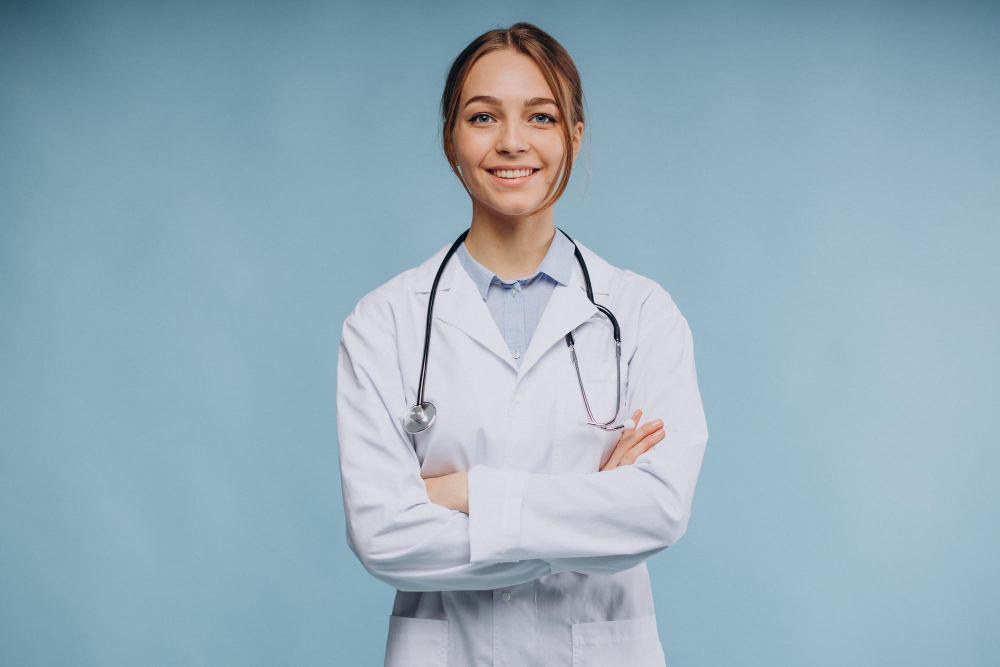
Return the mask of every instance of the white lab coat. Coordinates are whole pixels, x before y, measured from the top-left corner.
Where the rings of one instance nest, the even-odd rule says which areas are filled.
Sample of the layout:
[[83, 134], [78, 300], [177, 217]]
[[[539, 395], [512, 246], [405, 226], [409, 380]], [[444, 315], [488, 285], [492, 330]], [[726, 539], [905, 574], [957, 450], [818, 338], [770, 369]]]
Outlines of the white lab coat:
[[[586, 413], [564, 334], [572, 329], [588, 399], [598, 420], [611, 418], [616, 394], [614, 344], [610, 322], [587, 298], [580, 266], [574, 258], [571, 284], [555, 286], [519, 368], [472, 279], [452, 256], [437, 288], [424, 398], [437, 405], [437, 419], [428, 431], [411, 436], [402, 427], [409, 407], [416, 402], [430, 288], [450, 241], [421, 265], [401, 273], [362, 298], [344, 322], [338, 362], [337, 427], [348, 544], [369, 574], [398, 589], [388, 627], [385, 666], [595, 667], [599, 665], [663, 666], [664, 660], [645, 560], [674, 543], [686, 530], [708, 433], [696, 376], [691, 330], [669, 294], [652, 279], [612, 266], [577, 241], [588, 267], [596, 301], [611, 309], [620, 323], [622, 340], [622, 421], [641, 407], [640, 424], [661, 417], [666, 437], [632, 464], [599, 473], [621, 434], [576, 424]], [[423, 479], [468, 470], [469, 514], [429, 502]]]

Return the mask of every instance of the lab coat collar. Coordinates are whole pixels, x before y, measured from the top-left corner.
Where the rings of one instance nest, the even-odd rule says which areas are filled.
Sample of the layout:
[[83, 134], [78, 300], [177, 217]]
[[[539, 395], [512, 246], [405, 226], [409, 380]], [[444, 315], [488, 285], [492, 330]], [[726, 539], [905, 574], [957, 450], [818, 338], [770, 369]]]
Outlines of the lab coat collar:
[[[433, 309], [435, 318], [458, 328], [507, 363], [522, 378], [554, 343], [563, 341], [566, 334], [594, 316], [602, 317], [587, 296], [581, 268], [574, 255], [572, 273], [568, 284], [556, 284], [540, 319], [519, 367], [514, 360], [509, 349], [475, 283], [454, 256], [449, 259], [441, 276], [435, 296]], [[597, 295], [608, 295], [610, 285], [610, 265], [578, 241], [576, 241], [586, 263], [596, 301], [605, 301]], [[415, 270], [415, 293], [429, 293], [439, 266], [451, 243], [447, 243]]]
[[[576, 261], [573, 248], [573, 243], [561, 232], [555, 229], [554, 236], [545, 255], [536, 270], [529, 276], [522, 276], [530, 282], [538, 279], [539, 274], [544, 274], [556, 282], [565, 284], [569, 282], [572, 271], [572, 264]], [[456, 251], [456, 257], [473, 279], [483, 299], [487, 299], [488, 294], [491, 284], [498, 281], [503, 282], [495, 273], [483, 265], [470, 254], [465, 243], [461, 243]]]
[[[610, 265], [579, 241], [575, 240], [587, 265], [594, 294], [609, 294]], [[415, 277], [414, 288], [416, 293], [430, 293], [435, 275], [445, 254], [453, 243], [448, 242], [415, 269]], [[438, 292], [450, 289], [456, 277], [461, 274], [468, 275], [453, 255], [446, 266], [438, 286]], [[578, 288], [585, 291], [585, 287], [579, 265], [574, 254], [572, 263], [573, 269], [571, 280], [579, 279]], [[562, 234], [557, 230], [557, 234]]]

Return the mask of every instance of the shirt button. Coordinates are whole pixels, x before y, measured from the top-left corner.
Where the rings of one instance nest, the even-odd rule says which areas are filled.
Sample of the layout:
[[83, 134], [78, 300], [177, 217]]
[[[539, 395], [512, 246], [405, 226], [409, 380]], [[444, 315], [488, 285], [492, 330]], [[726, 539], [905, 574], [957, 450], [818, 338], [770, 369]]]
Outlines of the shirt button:
[[512, 354], [515, 359], [519, 358], [520, 354], [521, 353], [517, 350], [514, 350]]
[[508, 592], [503, 592], [500, 598], [504, 601], [509, 601], [511, 596]]
[[518, 292], [517, 288], [512, 288], [511, 291], [511, 295], [516, 297], [518, 293]]
[[514, 398], [516, 402], [520, 403], [524, 401], [525, 397], [523, 393], [517, 393]]

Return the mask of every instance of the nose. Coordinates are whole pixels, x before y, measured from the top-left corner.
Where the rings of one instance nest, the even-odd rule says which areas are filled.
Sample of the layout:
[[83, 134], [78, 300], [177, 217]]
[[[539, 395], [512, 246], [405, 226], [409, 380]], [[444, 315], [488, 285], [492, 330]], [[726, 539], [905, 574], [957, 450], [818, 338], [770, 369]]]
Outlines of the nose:
[[506, 123], [501, 133], [498, 142], [496, 146], [496, 150], [501, 153], [520, 153], [527, 150], [527, 143], [523, 135], [522, 130], [517, 123]]

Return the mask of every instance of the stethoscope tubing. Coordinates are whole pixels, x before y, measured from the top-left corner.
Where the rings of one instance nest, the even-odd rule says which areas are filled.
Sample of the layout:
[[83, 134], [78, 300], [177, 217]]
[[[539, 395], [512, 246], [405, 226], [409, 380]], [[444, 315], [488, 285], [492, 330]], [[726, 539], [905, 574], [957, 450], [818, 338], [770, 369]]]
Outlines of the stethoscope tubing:
[[[567, 333], [565, 339], [571, 354], [589, 420], [585, 421], [581, 419], [579, 423], [593, 426], [606, 430], [618, 430], [631, 427], [631, 419], [620, 425], [611, 426], [618, 418], [621, 407], [621, 340], [619, 323], [611, 311], [594, 300], [592, 285], [586, 263], [579, 248], [573, 239], [564, 230], [556, 229], [562, 233], [573, 243], [575, 256], [582, 270], [588, 298], [600, 312], [604, 313], [612, 323], [615, 343], [616, 367], [616, 410], [614, 416], [606, 422], [597, 422], [594, 418], [585, 390], [575, 348], [575, 341], [571, 330]], [[424, 345], [416, 404], [410, 408], [406, 430], [411, 433], [420, 432], [430, 427], [436, 416], [436, 408], [433, 404], [424, 402], [424, 392], [433, 319], [433, 306], [439, 282], [448, 261], [471, 230], [471, 226], [459, 236], [446, 253], [436, 273], [429, 296]]]

